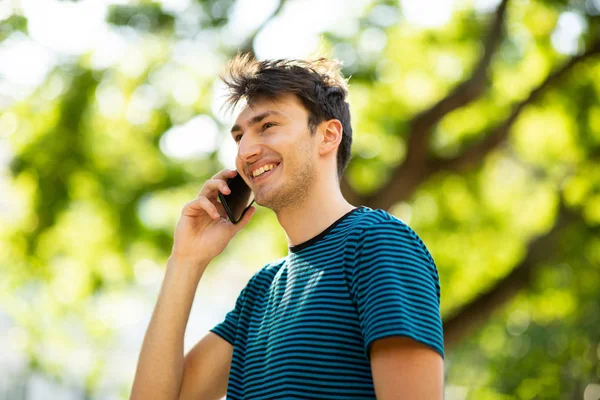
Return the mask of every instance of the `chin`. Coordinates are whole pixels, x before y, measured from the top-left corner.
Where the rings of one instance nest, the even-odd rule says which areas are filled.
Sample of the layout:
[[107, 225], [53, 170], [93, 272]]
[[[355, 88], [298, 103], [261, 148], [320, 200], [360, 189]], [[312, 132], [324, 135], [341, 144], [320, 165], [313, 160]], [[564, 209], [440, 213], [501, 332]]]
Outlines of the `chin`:
[[280, 207], [281, 202], [278, 198], [277, 193], [272, 193], [266, 192], [268, 193], [263, 193], [255, 194], [255, 203], [263, 207], [268, 208], [276, 212]]
[[255, 195], [255, 203], [263, 207], [270, 208], [271, 200], [268, 196], [261, 195], [259, 194], [260, 195]]

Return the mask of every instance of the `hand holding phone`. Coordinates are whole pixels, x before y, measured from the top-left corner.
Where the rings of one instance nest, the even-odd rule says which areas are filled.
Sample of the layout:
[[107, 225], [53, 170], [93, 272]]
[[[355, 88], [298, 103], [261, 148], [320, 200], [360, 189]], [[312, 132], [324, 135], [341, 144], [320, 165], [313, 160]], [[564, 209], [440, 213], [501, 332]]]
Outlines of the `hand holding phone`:
[[[236, 185], [237, 180], [228, 180], [238, 175], [237, 171], [224, 169], [205, 182], [196, 199], [189, 202], [184, 206], [175, 230], [172, 256], [192, 265], [207, 265], [211, 260], [222, 252], [229, 242], [249, 221], [255, 211], [254, 207], [249, 206], [244, 208], [241, 213], [236, 212], [238, 202], [233, 199], [243, 199], [235, 194], [242, 193]], [[228, 196], [224, 203], [219, 203], [218, 198], [222, 195]], [[235, 186], [229, 187], [227, 182]], [[229, 211], [224, 207], [230, 207]]]

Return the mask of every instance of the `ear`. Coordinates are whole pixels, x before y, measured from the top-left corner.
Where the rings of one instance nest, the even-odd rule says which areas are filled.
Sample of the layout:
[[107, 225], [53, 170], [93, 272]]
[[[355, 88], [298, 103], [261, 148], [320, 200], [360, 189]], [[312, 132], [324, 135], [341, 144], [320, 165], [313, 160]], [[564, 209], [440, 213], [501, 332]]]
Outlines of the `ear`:
[[332, 119], [327, 121], [323, 121], [319, 130], [321, 135], [321, 140], [319, 144], [319, 154], [324, 155], [336, 150], [341, 142], [343, 134], [343, 127], [341, 122], [337, 119]]

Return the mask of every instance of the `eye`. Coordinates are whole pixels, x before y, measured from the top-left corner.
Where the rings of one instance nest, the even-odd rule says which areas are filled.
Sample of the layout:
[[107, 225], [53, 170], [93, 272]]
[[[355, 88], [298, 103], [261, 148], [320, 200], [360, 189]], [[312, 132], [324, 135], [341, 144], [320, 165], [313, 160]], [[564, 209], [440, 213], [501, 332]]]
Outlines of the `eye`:
[[263, 130], [265, 130], [271, 127], [276, 125], [276, 124], [269, 122], [267, 124], [266, 122], [263, 126]]
[[242, 135], [238, 135], [234, 137], [234, 139], [235, 143], [239, 143], [239, 142], [241, 139]]

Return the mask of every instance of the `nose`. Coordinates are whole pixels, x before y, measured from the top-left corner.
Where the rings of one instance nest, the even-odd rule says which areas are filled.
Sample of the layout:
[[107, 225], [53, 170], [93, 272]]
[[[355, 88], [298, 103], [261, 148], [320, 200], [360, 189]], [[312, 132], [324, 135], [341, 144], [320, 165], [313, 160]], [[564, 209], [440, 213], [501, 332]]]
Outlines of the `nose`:
[[256, 161], [260, 158], [263, 152], [262, 146], [257, 141], [252, 139], [249, 134], [245, 134], [247, 135], [243, 135], [238, 145], [238, 152], [237, 156], [238, 162], [240, 162], [242, 167], [245, 167], [245, 165]]

